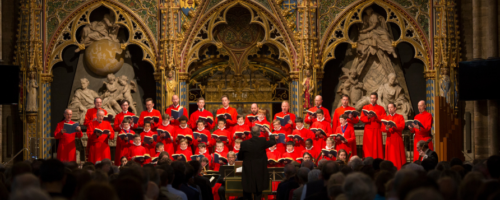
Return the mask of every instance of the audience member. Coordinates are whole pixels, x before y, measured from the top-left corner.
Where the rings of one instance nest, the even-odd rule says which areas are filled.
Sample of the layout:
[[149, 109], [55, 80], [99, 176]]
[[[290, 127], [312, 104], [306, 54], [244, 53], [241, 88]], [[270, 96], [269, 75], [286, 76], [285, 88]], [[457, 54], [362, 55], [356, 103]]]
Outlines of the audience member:
[[24, 173], [26, 174], [19, 175], [16, 177], [14, 179], [11, 185], [11, 192], [16, 192], [17, 190], [21, 190], [21, 191], [27, 188], [32, 187], [36, 188], [40, 188], [40, 182], [38, 178], [34, 175], [30, 173]]
[[305, 167], [301, 167], [298, 171], [297, 176], [299, 187], [297, 188], [293, 191], [292, 200], [299, 200], [301, 196], [303, 187], [308, 181], [308, 175], [311, 170], [309, 168]]
[[342, 188], [347, 199], [348, 200], [372, 200], [376, 197], [377, 191], [375, 185], [371, 179], [366, 175], [358, 172], [354, 172], [346, 177], [344, 184], [343, 183]]
[[323, 199], [329, 198], [327, 196], [327, 189], [326, 187], [328, 180], [332, 174], [337, 173], [339, 170], [338, 164], [333, 161], [326, 161], [321, 169], [321, 173], [320, 180], [319, 180], [312, 182], [308, 182], [303, 188], [301, 199], [302, 200], [317, 193], [321, 193], [325, 195], [320, 197]]
[[40, 167], [40, 180], [42, 188], [53, 198], [58, 197], [64, 198], [64, 195], [62, 193], [63, 185], [64, 187], [66, 177], [64, 164], [60, 161], [56, 159], [49, 159], [44, 162]]
[[288, 200], [290, 196], [290, 191], [299, 187], [299, 183], [296, 177], [296, 171], [295, 166], [291, 164], [287, 164], [284, 168], [285, 179], [280, 183], [279, 184], [277, 190], [277, 194], [276, 199], [279, 200]]
[[51, 200], [51, 197], [45, 192], [39, 188], [32, 187], [22, 190], [18, 190], [13, 192], [10, 197], [10, 200]]

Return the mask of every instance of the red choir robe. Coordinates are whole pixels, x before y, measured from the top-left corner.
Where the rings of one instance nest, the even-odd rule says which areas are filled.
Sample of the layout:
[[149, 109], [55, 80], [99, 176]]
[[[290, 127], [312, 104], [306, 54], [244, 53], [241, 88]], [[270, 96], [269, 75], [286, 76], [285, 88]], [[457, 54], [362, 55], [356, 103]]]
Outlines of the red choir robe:
[[406, 163], [406, 154], [402, 136], [402, 132], [405, 127], [405, 121], [403, 116], [399, 114], [388, 115], [382, 119], [393, 121], [396, 125], [396, 127], [392, 127], [387, 130], [386, 131], [386, 127], [383, 123], [380, 131], [388, 133], [387, 134], [385, 150], [385, 160], [391, 161], [396, 166], [398, 170]]
[[198, 141], [196, 140], [194, 140], [192, 129], [189, 128], [187, 124], [186, 127], [177, 126], [175, 130], [175, 138], [177, 147], [176, 148], [175, 147], [176, 151], [180, 149], [180, 140], [178, 140], [176, 139], [180, 137], [178, 136], [183, 136], [187, 138], [189, 138], [188, 141], [188, 145], [189, 147], [193, 146], [197, 147], [198, 143]]
[[303, 152], [301, 151], [305, 150], [305, 141], [308, 139], [314, 139], [315, 137], [315, 133], [314, 133], [308, 129], [307, 129], [303, 127], [300, 129], [298, 129], [296, 128], [289, 137], [291, 136], [298, 135], [302, 138], [302, 140], [298, 140], [296, 143], [295, 140], [290, 138], [289, 141], [293, 141], [295, 142], [294, 149], [295, 149], [300, 152]]
[[[336, 157], [331, 157], [331, 158], [327, 156], [323, 155], [322, 155], [319, 160], [324, 159], [332, 161], [335, 161], [336, 159]], [[331, 147], [325, 146], [322, 150], [324, 149], [329, 151], [335, 148]], [[338, 153], [338, 150], [337, 151]]]
[[[267, 127], [267, 130], [268, 128], [270, 132], [271, 130], [271, 126], [269, 122], [264, 118], [262, 121], [256, 120], [254, 123], [254, 125], [256, 125], [260, 127]], [[263, 132], [262, 130], [259, 137], [263, 137], [267, 139], [268, 141], [269, 137], [269, 131], [268, 133], [265, 129]]]
[[157, 131], [162, 130], [162, 131], [166, 131], [171, 136], [169, 137], [163, 137], [157, 132], [158, 136], [157, 137], [157, 142], [162, 142], [164, 145], [164, 151], [168, 153], [171, 157], [174, 154], [175, 150], [175, 127], [168, 122], [167, 123], [166, 125], [163, 125], [163, 123], [158, 126]]
[[211, 135], [210, 131], [205, 128], [201, 130], [200, 130], [196, 128], [195, 128], [193, 132], [193, 140], [196, 140], [197, 145], [194, 146], [196, 150], [194, 151], [197, 152], [198, 152], [198, 145], [200, 142], [196, 139], [198, 138], [194, 138], [195, 133], [200, 134], [207, 136], [207, 142], [202, 142], [205, 143], [207, 149], [210, 149], [208, 148], [212, 141], [211, 140]]
[[[117, 166], [120, 166], [121, 164], [121, 159], [123, 156], [127, 156], [128, 150], [131, 145], [132, 145], [133, 141], [133, 135], [135, 135], [135, 133], [133, 130], [129, 129], [127, 130], [121, 129], [118, 135], [116, 143], [115, 156], [115, 160], [114, 164]], [[127, 140], [124, 140], [120, 137], [123, 135], [127, 135]]]
[[[286, 141], [288, 140], [285, 140], [285, 143], [279, 143], [278, 139], [277, 141], [276, 139], [277, 145], [276, 143], [277, 149], [281, 152], [285, 152], [286, 146]], [[287, 131], [282, 128], [284, 127], [279, 128], [281, 129], [275, 129], [272, 134], [279, 134], [277, 135], [281, 134], [285, 135], [285, 138], [288, 138]]]
[[[136, 162], [140, 163], [141, 165], [149, 163], [149, 161], [148, 160], [151, 160], [150, 155], [147, 149], [142, 146], [141, 144], [137, 145], [133, 143], [132, 144], [128, 149], [128, 160], [132, 161], [133, 160]], [[143, 157], [144, 159], [141, 161], [135, 158], [137, 157]], [[147, 156], [149, 158], [147, 159], [146, 158]]]
[[301, 153], [302, 158], [305, 152], [306, 154], [306, 152], [310, 154], [311, 154], [312, 158], [317, 162], [321, 152], [321, 147], [315, 147], [314, 144], [311, 148], [307, 148], [307, 146]]
[[159, 156], [161, 153], [162, 152], [158, 151], [155, 150], [154, 154], [152, 154], [150, 155], [152, 164], [153, 162], [157, 163], [159, 160]]
[[[331, 123], [331, 117], [329, 112], [328, 109], [325, 108], [320, 105], [321, 106], [316, 107], [312, 107], [309, 109], [307, 114], [304, 120], [305, 120], [305, 123], [311, 125], [318, 120], [316, 118], [312, 118], [311, 116], [311, 113], [315, 113], [317, 109], [321, 109], [323, 110], [323, 114], [325, 119], [323, 120], [329, 123]], [[311, 118], [310, 120], [309, 117], [311, 117]]]
[[239, 148], [237, 149], [233, 144], [233, 147], [231, 151], [232, 151], [236, 154], [238, 154], [240, 150]]
[[76, 154], [75, 137], [81, 138], [83, 135], [82, 131], [78, 131], [73, 133], [62, 133], [62, 129], [64, 128], [64, 123], [72, 124], [76, 123], [72, 121], [65, 121], [63, 120], [57, 124], [54, 134], [54, 138], [59, 140], [59, 142], [57, 152], [57, 159], [58, 159], [63, 162], [67, 162], [76, 161]]
[[215, 171], [219, 171], [220, 167], [221, 164], [217, 162], [218, 163], [214, 162], [214, 155], [216, 153], [223, 156], [227, 158], [227, 155], [228, 151], [227, 147], [223, 147], [225, 148], [221, 151], [218, 151], [216, 148], [214, 154], [213, 153], [211, 157], [213, 159], [210, 161], [211, 165], [210, 168]]
[[190, 127], [194, 130], [197, 128], [197, 122], [200, 118], [201, 117], [203, 119], [208, 119], [212, 121], [212, 123], [207, 122], [206, 124], [205, 122], [205, 128], [208, 130], [212, 130], [215, 126], [213, 115], [212, 113], [204, 109], [197, 109], [196, 111], [191, 114], [189, 122]]
[[257, 121], [258, 115], [259, 114], [255, 114], [255, 115], [251, 113], [245, 116], [245, 123], [248, 127], [250, 130], [254, 125], [255, 121]]
[[342, 135], [347, 141], [347, 143], [343, 143], [341, 140], [337, 140], [335, 136], [334, 140], [335, 138], [336, 149], [338, 153], [340, 149], [344, 149], [349, 154], [353, 155], [357, 155], [356, 144], [356, 139], [355, 135], [354, 128], [348, 124], [346, 125], [348, 126], [341, 126], [337, 127], [336, 132], [334, 133]]
[[[225, 148], [225, 149], [229, 150], [231, 146], [232, 142], [231, 137], [232, 139], [232, 136], [230, 132], [226, 129], [224, 128], [222, 129], [218, 129], [213, 132], [212, 135], [222, 136], [226, 136], [227, 137], [227, 141], [223, 141]], [[212, 147], [216, 145], [216, 139], [210, 137], [211, 139], [210, 143], [210, 147]]]
[[[417, 114], [414, 118], [414, 120], [418, 120], [424, 126], [419, 128], [421, 129], [416, 129], [414, 128], [410, 129], [410, 132], [415, 134], [414, 141], [414, 161], [418, 160], [419, 154], [417, 150], [417, 142], [421, 140], [427, 141], [427, 140], [431, 139], [431, 134], [433, 119], [432, 114], [431, 114], [426, 111], [422, 112], [424, 113]], [[434, 150], [432, 141], [428, 143], [429, 147], [430, 150]]]
[[294, 149], [295, 150], [293, 150], [290, 152], [289, 153], [286, 149], [284, 152], [281, 157], [284, 158], [290, 158], [295, 161], [297, 161], [297, 158], [300, 157], [301, 157], [300, 152], [299, 152]]
[[91, 108], [87, 110], [84, 121], [84, 125], [88, 127], [92, 121], [97, 120], [97, 111], [99, 110], [103, 110], [106, 118], [107, 114], [107, 111], [104, 109], [100, 108], [100, 109], [95, 108]]
[[[149, 155], [151, 155], [155, 154], [156, 150], [156, 143], [157, 143], [154, 139], [155, 135], [156, 136], [156, 140], [158, 140], [156, 131], [152, 131], [151, 128], [148, 132], [144, 131], [140, 133], [141, 139], [141, 143], [142, 145], [146, 150]], [[149, 144], [145, 142], [145, 137], [149, 137], [153, 139], [151, 143]], [[151, 162], [151, 159], [149, 159], [145, 162], [147, 163]]]
[[365, 124], [363, 138], [363, 149], [364, 157], [371, 157], [375, 159], [378, 158], [384, 159], [383, 151], [381, 127], [381, 121], [386, 115], [386, 111], [382, 106], [378, 105], [373, 106], [372, 104], [368, 104], [363, 107], [364, 110], [374, 111], [378, 115], [369, 119], [362, 111], [360, 120]]
[[165, 111], [165, 113], [169, 115], [173, 120], [171, 122], [172, 125], [179, 125], [179, 123], [178, 119], [181, 115], [179, 115], [179, 116], [177, 119], [173, 119], [172, 113], [175, 112], [179, 112], [182, 108], [182, 114], [184, 116], [188, 119], [189, 119], [188, 112], [187, 113], [187, 108], [185, 108], [179, 104], [180, 105], [174, 106], [175, 105], [170, 105]]
[[273, 149], [269, 148], [265, 150], [268, 157], [268, 162], [270, 158], [274, 159], [276, 162], [276, 164], [272, 165], [268, 163], [268, 167], [283, 167], [283, 165], [277, 161], [282, 157], [283, 152], [278, 150], [277, 148]]
[[191, 161], [192, 151], [192, 150], [189, 146], [185, 149], [184, 150], [179, 147], [176, 151], [174, 155], [182, 155], [186, 158], [186, 162]]
[[[111, 159], [110, 150], [108, 143], [108, 139], [114, 139], [114, 132], [112, 127], [108, 121], [101, 121], [103, 122], [93, 121], [89, 124], [87, 131], [88, 140], [88, 144], [89, 152], [88, 161], [95, 164], [105, 159]], [[102, 134], [98, 137], [93, 131], [97, 128], [103, 130], [109, 130], [109, 134]]]
[[288, 135], [292, 134], [293, 130], [294, 129], [296, 125], [295, 124], [296, 117], [293, 113], [289, 113], [289, 112], [285, 114], [284, 112], [280, 112], [276, 114], [275, 113], [274, 119], [273, 121], [279, 118], [280, 119], [284, 119], [286, 115], [287, 116], [290, 116], [290, 120], [292, 121], [292, 124], [288, 124], [288, 122], [287, 121], [285, 126], [282, 126], [282, 130], [283, 129], [287, 132], [287, 136]]
[[144, 119], [147, 117], [155, 117], [159, 118], [158, 122], [154, 122], [154, 120], [151, 120], [151, 129], [154, 131], [156, 131], [157, 127], [162, 123], [162, 119], [161, 114], [158, 110], [154, 109], [150, 112], [147, 110], [141, 112], [138, 123], [139, 123], [138, 126], [140, 127], [144, 127]]
[[[238, 138], [242, 139], [244, 141], [248, 140], [252, 137], [251, 132], [247, 125], [245, 124], [236, 124], [234, 127], [232, 134], [233, 139], [233, 144], [231, 145], [234, 145], [234, 141]], [[245, 132], [249, 133], [247, 136], [246, 134], [244, 139], [240, 137], [233, 137], [236, 133], [245, 133]]]
[[226, 118], [226, 128], [231, 134], [233, 131], [233, 127], [236, 125], [237, 121], [237, 116], [238, 114], [236, 109], [229, 106], [226, 108], [224, 108], [224, 107], [217, 110], [215, 120], [215, 126], [219, 125], [218, 124], [218, 116], [225, 116], [223, 115], [228, 114], [232, 117], [230, 118], [232, 119]]
[[[355, 110], [355, 108], [353, 107], [348, 106], [344, 108], [343, 106], [339, 106], [334, 112], [332, 122], [332, 130], [335, 130], [341, 125], [339, 119], [341, 115], [345, 113], [345, 111], [351, 110]], [[353, 117], [353, 119], [348, 118], [347, 121], [349, 126], [353, 127], [353, 125], [359, 123], [359, 116], [354, 117], [356, 118]]]
[[[114, 131], [118, 132], [122, 131], [121, 130], [120, 126], [125, 116], [135, 116], [135, 114], [127, 111], [125, 114], [125, 112], [121, 112], [115, 116], [114, 124], [113, 125]], [[138, 123], [136, 124], [134, 124], [134, 126], [130, 128], [132, 129], [136, 129], [138, 127]], [[132, 121], [131, 123], [133, 123]]]
[[[312, 139], [313, 141], [313, 145], [320, 148], [326, 146], [326, 138], [330, 135], [332, 131], [330, 126], [330, 122], [323, 120], [320, 121], [318, 120], [311, 125], [310, 129], [315, 135], [314, 139], [313, 137]], [[326, 136], [320, 137], [321, 136], [317, 134], [313, 131], [316, 130], [323, 130], [321, 131], [325, 132]]]

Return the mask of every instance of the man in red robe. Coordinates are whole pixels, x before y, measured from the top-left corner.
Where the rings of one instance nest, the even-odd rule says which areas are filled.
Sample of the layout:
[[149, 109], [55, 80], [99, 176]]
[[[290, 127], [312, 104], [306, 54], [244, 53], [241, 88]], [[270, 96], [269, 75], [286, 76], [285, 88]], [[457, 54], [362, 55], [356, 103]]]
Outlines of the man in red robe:
[[94, 99], [94, 103], [95, 107], [87, 110], [84, 121], [84, 125], [88, 127], [91, 122], [97, 120], [97, 111], [101, 110], [104, 111], [104, 116], [107, 116], [107, 111], [102, 108], [102, 100], [99, 96]]
[[154, 109], [154, 105], [153, 100], [152, 98], [147, 98], [145, 101], [146, 108], [147, 110], [141, 112], [138, 123], [139, 123], [138, 127], [144, 127], [144, 120], [146, 119], [150, 121], [151, 123], [151, 129], [154, 131], [156, 131], [157, 127], [162, 123], [162, 118], [161, 114], [158, 110]]
[[[355, 108], [353, 107], [348, 106], [349, 102], [350, 101], [349, 96], [344, 94], [341, 100], [342, 106], [338, 108], [334, 111], [332, 122], [332, 130], [337, 130], [337, 127], [341, 124], [339, 120], [340, 116], [346, 112], [344, 111], [353, 110], [354, 112]], [[352, 114], [349, 114], [347, 120], [349, 126], [353, 127], [353, 125], [358, 123], [359, 121], [359, 116], [354, 117]]]
[[237, 120], [237, 111], [236, 109], [229, 106], [230, 101], [227, 95], [223, 95], [222, 98], [222, 102], [223, 108], [218, 109], [216, 113], [215, 125], [216, 124], [218, 124], [218, 120], [219, 116], [225, 118], [226, 122], [226, 129], [231, 133], [233, 132], [233, 128], [236, 124]]
[[173, 155], [175, 151], [175, 139], [174, 141], [175, 131], [176, 127], [170, 124], [169, 115], [167, 114], [163, 114], [162, 117], [162, 123], [158, 126], [157, 131], [158, 136], [157, 137], [157, 142], [160, 142], [164, 144], [164, 151], [168, 153], [169, 155]]
[[381, 121], [386, 115], [385, 109], [381, 106], [376, 104], [378, 98], [378, 94], [374, 92], [370, 96], [370, 104], [364, 106], [362, 111], [368, 111], [372, 111], [376, 114], [369, 114], [367, 115], [363, 112], [361, 114], [360, 120], [365, 124], [363, 138], [363, 149], [364, 157], [371, 157], [375, 159], [378, 158], [384, 159], [382, 141], [381, 125]]
[[310, 108], [307, 112], [308, 112], [305, 118], [305, 123], [311, 125], [315, 122], [317, 121], [317, 117], [314, 115], [316, 111], [316, 110], [320, 109], [323, 110], [324, 116], [325, 117], [324, 121], [326, 121], [329, 123], [331, 123], [331, 117], [329, 112], [327, 108], [322, 107], [322, 101], [323, 103], [322, 96], [318, 95], [315, 98], [315, 107]]
[[253, 103], [251, 106], [251, 113], [245, 116], [245, 123], [248, 127], [250, 130], [253, 126], [255, 121], [257, 121], [259, 108], [258, 107], [257, 103]]
[[[91, 122], [88, 127], [87, 131], [88, 139], [88, 145], [89, 151], [88, 161], [95, 164], [105, 159], [111, 159], [110, 150], [108, 143], [108, 139], [114, 139], [114, 132], [112, 127], [108, 121], [104, 121], [105, 112], [102, 110], [97, 111], [97, 120]], [[99, 130], [103, 132], [101, 134]]]
[[389, 115], [383, 118], [381, 131], [387, 133], [386, 143], [385, 150], [385, 159], [392, 162], [398, 170], [406, 163], [406, 155], [405, 148], [403, 143], [402, 132], [405, 127], [405, 121], [403, 116], [396, 113], [396, 105], [393, 103], [389, 103], [388, 106]]
[[182, 116], [186, 116], [184, 117], [189, 118], [187, 110], [187, 108], [185, 108], [179, 104], [179, 98], [177, 95], [173, 95], [172, 98], [172, 102], [173, 104], [168, 107], [165, 112], [167, 114], [170, 116], [170, 123], [173, 125], [179, 125], [179, 118]]
[[213, 115], [211, 112], [204, 109], [205, 103], [205, 99], [202, 97], [200, 97], [197, 102], [198, 108], [196, 111], [191, 114], [189, 122], [190, 127], [194, 130], [197, 128], [197, 123], [200, 119], [204, 121], [205, 123], [205, 128], [208, 130], [212, 130], [215, 126]]
[[419, 153], [417, 149], [417, 142], [421, 140], [428, 141], [429, 141], [428, 145], [430, 150], [434, 150], [432, 141], [431, 134], [433, 119], [431, 114], [426, 111], [426, 105], [424, 100], [420, 100], [418, 104], [418, 108], [419, 112], [414, 118], [414, 120], [418, 120], [423, 126], [419, 126], [418, 124], [414, 124], [413, 128], [412, 129], [410, 125], [409, 127], [410, 131], [415, 134], [414, 143], [414, 161], [418, 159], [419, 155]]
[[[135, 114], [131, 112], [128, 111], [129, 107], [129, 102], [126, 100], [122, 100], [121, 103], [122, 112], [119, 113], [115, 115], [114, 126], [113, 124], [114, 131], [119, 132], [122, 130], [121, 124], [123, 120], [126, 116], [135, 116]], [[130, 121], [130, 125], [129, 123], [131, 129], [136, 129], [138, 125], [138, 123], [136, 124], [135, 125], [133, 121]]]
[[136, 133], [131, 129], [130, 124], [131, 124], [129, 119], [126, 119], [121, 121], [120, 130], [117, 138], [115, 152], [115, 163], [113, 163], [117, 166], [121, 166], [121, 158], [127, 154], [128, 152], [129, 147], [132, 145], [133, 137]]
[[336, 129], [335, 133], [336, 135], [340, 135], [346, 139], [342, 140], [340, 136], [334, 136], [335, 142], [335, 149], [339, 152], [341, 148], [342, 149], [346, 150], [347, 153], [353, 155], [357, 155], [356, 146], [356, 140], [355, 135], [354, 128], [348, 124], [348, 120], [349, 118], [346, 114], [342, 114], [339, 118], [339, 121], [341, 125]]
[[75, 128], [76, 132], [71, 133], [67, 133], [67, 130], [64, 129], [64, 125], [67, 124], [72, 125], [76, 123], [71, 120], [72, 114], [72, 110], [66, 109], [64, 113], [64, 120], [58, 123], [55, 130], [54, 134], [54, 138], [59, 140], [57, 152], [57, 159], [63, 162], [67, 162], [76, 161], [76, 154], [75, 137], [81, 138], [83, 135], [80, 125]]
[[[287, 101], [283, 101], [281, 106], [282, 110], [283, 111], [276, 114], [275, 113], [274, 120], [279, 119], [281, 123], [281, 127], [286, 131], [287, 135], [290, 135], [295, 127], [295, 121], [296, 117], [295, 114], [291, 113], [289, 113], [289, 107], [290, 109], [289, 102]], [[284, 119], [289, 119], [287, 120]]]
[[310, 130], [316, 134], [316, 135], [313, 139], [314, 146], [318, 147], [316, 148], [321, 148], [325, 146], [326, 144], [326, 138], [330, 136], [331, 132], [331, 126], [330, 122], [325, 120], [324, 114], [322, 109], [319, 109], [314, 112], [317, 116], [317, 120], [311, 125]]

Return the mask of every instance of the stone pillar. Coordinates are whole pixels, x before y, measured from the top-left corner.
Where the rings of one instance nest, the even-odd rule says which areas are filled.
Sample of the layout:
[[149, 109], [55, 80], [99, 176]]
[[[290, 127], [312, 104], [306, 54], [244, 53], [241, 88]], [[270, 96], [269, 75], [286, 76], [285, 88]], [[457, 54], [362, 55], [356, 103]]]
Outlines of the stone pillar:
[[[180, 105], [187, 109], [189, 109], [188, 102], [189, 104], [189, 96], [188, 85], [187, 83], [189, 78], [187, 73], [185, 72], [180, 72], [179, 75], [179, 91], [179, 97]], [[188, 111], [189, 113], [189, 110]]]
[[164, 99], [164, 93], [165, 87], [163, 81], [163, 77], [164, 73], [162, 72], [165, 70], [159, 68], [157, 72], [154, 72], [154, 77], [156, 85], [156, 90], [155, 109], [159, 110], [163, 115], [166, 106], [163, 101]]
[[[487, 20], [486, 19], [487, 26], [487, 30], [485, 35], [488, 42], [486, 44], [488, 51], [485, 52], [485, 56], [489, 59], [490, 58], [495, 58], [499, 56], [498, 51], [498, 8], [497, 6], [498, 0], [487, 0], [487, 14], [486, 12]], [[499, 154], [498, 119], [498, 113], [497, 100], [487, 100], [488, 118], [488, 137], [489, 155]]]
[[300, 109], [301, 105], [299, 95], [300, 88], [299, 81], [299, 73], [301, 72], [292, 72], [290, 73], [290, 77], [291, 83], [289, 89], [290, 94], [289, 92], [290, 111], [288, 111], [295, 114], [298, 116], [300, 116]]

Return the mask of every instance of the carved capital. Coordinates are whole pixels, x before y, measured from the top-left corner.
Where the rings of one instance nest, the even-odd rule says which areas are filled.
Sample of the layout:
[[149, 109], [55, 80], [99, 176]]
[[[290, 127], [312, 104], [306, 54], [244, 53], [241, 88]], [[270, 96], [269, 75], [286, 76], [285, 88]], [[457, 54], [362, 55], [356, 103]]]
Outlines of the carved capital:
[[189, 77], [187, 72], [179, 72], [179, 81], [186, 81], [190, 78]]
[[436, 71], [434, 70], [427, 70], [425, 71], [424, 72], [424, 78], [427, 79], [435, 79]]
[[298, 81], [299, 77], [299, 73], [301, 72], [297, 71], [293, 71], [295, 72], [290, 72], [289, 76], [290, 74], [290, 79], [292, 79], [294, 81]]
[[52, 75], [48, 73], [44, 73], [42, 74], [41, 75], [41, 81], [45, 83], [51, 83], [53, 80], [53, 75]]
[[155, 81], [157, 81], [157, 82], [161, 80], [161, 73], [162, 72], [158, 71], [153, 73]]
[[38, 114], [37, 112], [27, 112], [26, 118], [28, 123], [30, 123], [30, 124], [35, 122]]

